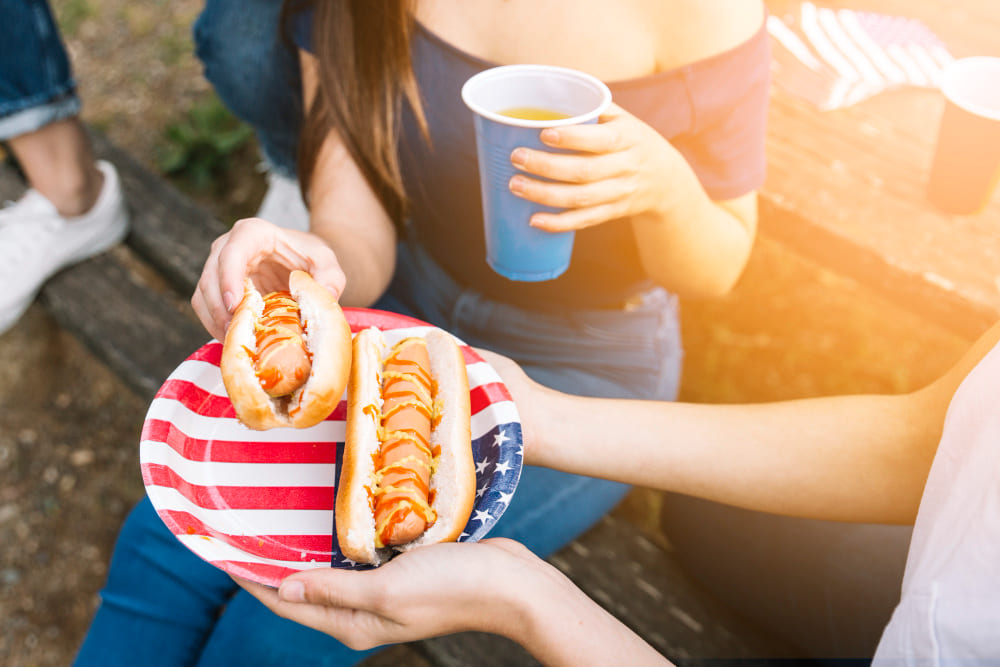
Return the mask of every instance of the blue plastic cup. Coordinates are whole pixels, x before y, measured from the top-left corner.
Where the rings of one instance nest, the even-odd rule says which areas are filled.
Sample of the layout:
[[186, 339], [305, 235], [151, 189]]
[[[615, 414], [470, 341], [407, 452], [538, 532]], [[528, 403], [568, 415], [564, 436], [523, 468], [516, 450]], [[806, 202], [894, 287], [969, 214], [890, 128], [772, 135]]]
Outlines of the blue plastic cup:
[[[510, 65], [488, 69], [470, 78], [462, 87], [462, 99], [475, 114], [474, 119], [483, 207], [488, 264], [500, 275], [516, 281], [542, 281], [558, 277], [569, 267], [575, 232], [547, 232], [529, 226], [530, 215], [539, 211], [557, 212], [562, 209], [543, 206], [514, 195], [509, 189], [509, 180], [519, 171], [511, 164], [510, 155], [516, 147], [524, 147], [549, 151], [555, 150], [542, 144], [539, 137], [544, 128], [596, 122], [611, 102], [611, 93], [607, 86], [597, 78], [572, 69], [541, 65]], [[543, 109], [566, 117], [556, 120], [534, 120], [503, 115], [507, 110], [526, 109]]]

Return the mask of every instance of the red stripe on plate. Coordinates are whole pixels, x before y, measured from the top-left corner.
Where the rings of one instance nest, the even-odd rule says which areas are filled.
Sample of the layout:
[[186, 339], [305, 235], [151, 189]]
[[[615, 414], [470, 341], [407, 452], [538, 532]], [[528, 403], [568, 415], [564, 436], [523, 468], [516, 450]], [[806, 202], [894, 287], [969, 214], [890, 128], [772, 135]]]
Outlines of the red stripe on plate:
[[414, 318], [391, 312], [374, 309], [352, 308], [343, 308], [344, 313], [350, 324], [352, 333], [374, 326], [382, 330], [389, 330], [399, 328], [430, 326], [427, 322]]
[[169, 421], [149, 419], [144, 425], [141, 438], [145, 440], [165, 443], [185, 458], [194, 461], [244, 463], [321, 463], [328, 464], [336, 462], [336, 443], [311, 441], [297, 442], [254, 442], [209, 440], [193, 438], [187, 435]]
[[221, 485], [203, 486], [190, 483], [168, 466], [149, 463], [141, 465], [143, 479], [146, 485], [160, 486], [174, 489], [189, 501], [202, 508], [219, 510], [240, 509], [262, 510], [266, 509], [283, 510], [332, 510], [334, 503], [334, 487], [332, 483], [325, 487], [302, 486], [225, 486]]
[[[235, 411], [228, 396], [219, 396], [190, 381], [173, 379], [166, 381], [157, 395], [158, 398], [176, 400], [193, 412], [203, 417], [236, 419]], [[326, 421], [343, 421], [346, 410], [346, 401], [340, 401], [332, 413], [326, 417]]]
[[194, 413], [207, 417], [236, 419], [235, 411], [228, 396], [219, 396], [190, 381], [173, 379], [165, 382], [156, 396], [162, 399], [176, 400]]
[[268, 586], [277, 588], [284, 578], [299, 571], [295, 569], [267, 564], [251, 563], [232, 561], [212, 561], [213, 565], [234, 576], [258, 582]]
[[484, 362], [483, 358], [469, 346], [463, 344], [460, 348], [463, 355], [466, 365]]
[[483, 410], [487, 409], [491, 404], [506, 401], [512, 400], [508, 390], [502, 383], [496, 382], [481, 385], [470, 390], [471, 413], [474, 415]]
[[217, 341], [213, 341], [203, 346], [198, 350], [188, 357], [188, 360], [201, 361], [213, 364], [219, 366], [221, 362], [221, 358], [223, 347], [222, 343]]
[[207, 526], [196, 517], [187, 512], [170, 510], [159, 510], [158, 514], [174, 535], [198, 535], [204, 537], [212, 537], [238, 548], [246, 553], [257, 557], [278, 560], [309, 562], [310, 560], [329, 561], [333, 547], [332, 534], [316, 535], [230, 535], [222, 533]]

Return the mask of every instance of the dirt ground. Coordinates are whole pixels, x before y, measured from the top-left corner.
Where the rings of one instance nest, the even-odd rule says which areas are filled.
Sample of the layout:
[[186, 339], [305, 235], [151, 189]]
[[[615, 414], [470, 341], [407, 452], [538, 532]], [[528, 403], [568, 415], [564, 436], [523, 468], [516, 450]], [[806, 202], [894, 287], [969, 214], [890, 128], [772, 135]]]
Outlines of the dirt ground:
[[[60, 666], [70, 663], [95, 608], [116, 532], [128, 509], [143, 495], [138, 466], [138, 436], [146, 406], [127, 390], [36, 304], [15, 328], [0, 338], [0, 666]], [[848, 391], [899, 392], [918, 386], [954, 359], [966, 342], [941, 327], [921, 320], [854, 284], [829, 275], [771, 245], [761, 244], [737, 292], [717, 302], [684, 304], [684, 330], [687, 349], [683, 398], [712, 402], [777, 399]], [[85, 120], [152, 168], [166, 128], [211, 99], [211, 91], [191, 50], [190, 27], [201, 8], [202, 0], [53, 0], [80, 84]], [[233, 156], [222, 188], [190, 192], [225, 221], [254, 211], [264, 186], [252, 143]], [[636, 492], [620, 510], [655, 535], [656, 494]]]
[[[12, 330], [0, 337], [0, 665], [7, 667], [69, 665], [90, 621], [105, 576], [114, 538], [124, 517], [143, 492], [138, 465], [138, 437], [146, 407], [70, 336], [60, 330], [38, 303]], [[154, 170], [167, 126], [188, 119], [191, 110], [211, 104], [214, 96], [192, 51], [191, 26], [203, 4], [201, 0], [52, 0], [73, 65], [83, 103], [83, 119]], [[232, 157], [222, 187], [200, 190], [177, 183], [225, 221], [254, 212], [265, 187], [252, 140]]]

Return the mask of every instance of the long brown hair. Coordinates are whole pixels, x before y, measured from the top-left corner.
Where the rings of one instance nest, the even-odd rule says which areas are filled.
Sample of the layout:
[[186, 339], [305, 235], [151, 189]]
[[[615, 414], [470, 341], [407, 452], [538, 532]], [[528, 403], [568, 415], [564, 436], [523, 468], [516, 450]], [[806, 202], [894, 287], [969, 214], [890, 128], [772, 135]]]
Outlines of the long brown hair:
[[[406, 215], [407, 201], [400, 171], [397, 147], [403, 100], [410, 104], [426, 136], [426, 127], [410, 59], [410, 39], [413, 27], [413, 0], [315, 0], [308, 4], [314, 8], [312, 28], [312, 51], [318, 62], [318, 89], [305, 117], [298, 150], [298, 173], [303, 195], [308, 193], [320, 147], [331, 128], [337, 130], [345, 146], [391, 218], [398, 226]], [[301, 9], [303, 2], [286, 2], [286, 14]]]

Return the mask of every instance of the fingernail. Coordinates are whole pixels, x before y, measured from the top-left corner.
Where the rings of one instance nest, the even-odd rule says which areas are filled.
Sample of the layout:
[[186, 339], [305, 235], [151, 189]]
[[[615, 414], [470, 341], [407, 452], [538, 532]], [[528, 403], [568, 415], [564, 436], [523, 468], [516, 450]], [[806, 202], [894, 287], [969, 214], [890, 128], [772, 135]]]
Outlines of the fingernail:
[[527, 151], [521, 148], [517, 148], [512, 152], [511, 157], [511, 162], [516, 166], [525, 166], [527, 159]]
[[514, 193], [519, 194], [524, 191], [524, 184], [523, 179], [515, 176], [510, 180], [509, 185], [509, 189]]
[[237, 299], [234, 293], [230, 291], [228, 291], [223, 294], [223, 302], [227, 310], [231, 312], [234, 310], [237, 304]]
[[304, 584], [299, 581], [294, 580], [283, 582], [279, 588], [279, 597], [284, 600], [290, 602], [301, 602], [305, 601], [304, 590]]
[[557, 130], [550, 128], [546, 128], [540, 133], [540, 137], [543, 142], [550, 143], [557, 143], [559, 140], [559, 133]]

